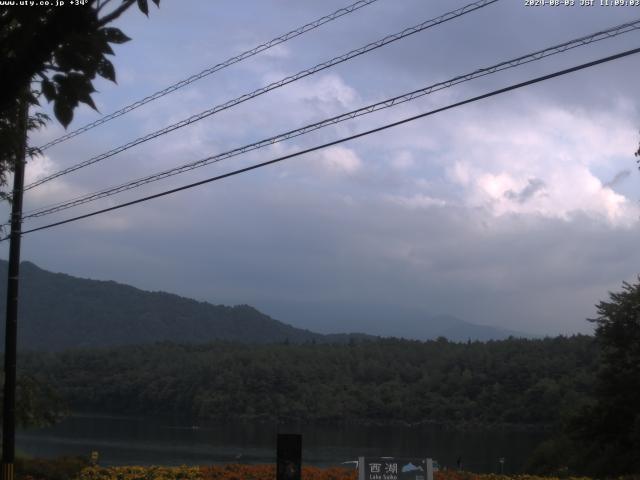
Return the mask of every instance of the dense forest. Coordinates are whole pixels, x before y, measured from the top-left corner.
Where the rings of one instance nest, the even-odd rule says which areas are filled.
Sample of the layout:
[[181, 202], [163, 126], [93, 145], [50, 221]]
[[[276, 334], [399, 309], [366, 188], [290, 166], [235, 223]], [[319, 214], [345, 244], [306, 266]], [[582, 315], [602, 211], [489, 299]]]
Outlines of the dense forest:
[[128, 414], [174, 414], [204, 419], [252, 419], [361, 422], [366, 423], [416, 423], [429, 422], [459, 427], [512, 426], [542, 428], [558, 422], [563, 413], [585, 403], [591, 397], [598, 354], [592, 337], [575, 336], [534, 340], [512, 339], [502, 341], [455, 343], [442, 339], [424, 342], [393, 339], [354, 341], [347, 345], [303, 344], [251, 345], [219, 342], [205, 345], [162, 344], [108, 349], [26, 354], [18, 362], [25, 372], [53, 386], [74, 410]]

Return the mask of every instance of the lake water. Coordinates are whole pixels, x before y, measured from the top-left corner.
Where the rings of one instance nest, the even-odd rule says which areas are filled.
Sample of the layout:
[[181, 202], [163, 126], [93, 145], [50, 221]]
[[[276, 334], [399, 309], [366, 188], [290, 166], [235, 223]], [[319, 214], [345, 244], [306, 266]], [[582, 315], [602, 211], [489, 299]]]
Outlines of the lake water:
[[33, 456], [48, 457], [63, 455], [87, 455], [93, 450], [99, 451], [101, 465], [165, 465], [233, 463], [275, 463], [277, 433], [302, 433], [303, 463], [318, 466], [332, 466], [364, 456], [405, 456], [430, 457], [438, 460], [441, 465], [455, 467], [457, 459], [462, 458], [463, 468], [479, 472], [499, 472], [498, 458], [504, 458], [504, 473], [519, 473], [529, 454], [545, 436], [538, 432], [493, 431], [487, 432], [459, 432], [433, 427], [384, 427], [297, 425], [285, 426], [247, 422], [224, 425], [204, 424], [194, 425], [178, 420], [75, 415], [52, 427], [17, 432], [17, 450]]

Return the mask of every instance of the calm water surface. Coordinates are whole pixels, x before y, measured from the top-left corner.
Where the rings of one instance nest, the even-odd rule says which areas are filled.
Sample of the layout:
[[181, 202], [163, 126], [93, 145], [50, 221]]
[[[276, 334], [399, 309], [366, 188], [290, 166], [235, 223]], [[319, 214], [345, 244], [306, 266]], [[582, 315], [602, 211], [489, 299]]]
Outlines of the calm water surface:
[[498, 431], [482, 432], [455, 432], [434, 427], [384, 427], [303, 425], [280, 426], [256, 423], [237, 423], [226, 425], [189, 424], [180, 420], [74, 415], [53, 427], [17, 432], [17, 449], [32, 456], [49, 457], [64, 455], [86, 455], [93, 450], [100, 452], [100, 463], [104, 465], [163, 465], [237, 463], [275, 463], [276, 433], [301, 433], [303, 437], [303, 463], [318, 466], [331, 466], [363, 456], [414, 456], [435, 458], [444, 466], [455, 467], [456, 461], [460, 456], [466, 469], [481, 472], [499, 472], [498, 458], [505, 457], [504, 472], [517, 473], [521, 470], [529, 454], [544, 437], [543, 433]]

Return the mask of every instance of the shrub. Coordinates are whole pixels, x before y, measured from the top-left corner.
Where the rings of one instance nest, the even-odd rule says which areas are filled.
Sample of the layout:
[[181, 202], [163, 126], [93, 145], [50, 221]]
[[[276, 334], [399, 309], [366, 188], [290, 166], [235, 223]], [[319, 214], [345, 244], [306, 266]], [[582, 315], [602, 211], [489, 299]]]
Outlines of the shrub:
[[89, 465], [88, 459], [83, 457], [73, 457], [67, 456], [53, 459], [34, 459], [18, 458], [15, 463], [16, 480], [67, 480], [77, 477], [83, 469]]

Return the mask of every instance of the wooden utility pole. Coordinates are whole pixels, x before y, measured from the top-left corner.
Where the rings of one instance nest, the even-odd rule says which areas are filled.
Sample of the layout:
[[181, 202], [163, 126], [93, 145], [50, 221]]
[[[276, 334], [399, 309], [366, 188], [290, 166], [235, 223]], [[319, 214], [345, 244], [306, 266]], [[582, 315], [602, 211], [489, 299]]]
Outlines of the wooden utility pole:
[[16, 380], [17, 326], [21, 232], [24, 177], [26, 158], [27, 142], [28, 104], [24, 98], [19, 101], [16, 118], [16, 129], [20, 139], [14, 170], [14, 182], [12, 198], [12, 208], [7, 289], [6, 305], [5, 351], [4, 362], [4, 388], [2, 442], [2, 480], [14, 480], [15, 444], [15, 414]]

